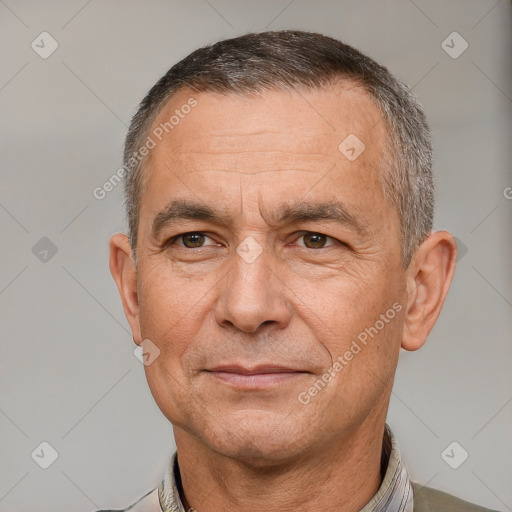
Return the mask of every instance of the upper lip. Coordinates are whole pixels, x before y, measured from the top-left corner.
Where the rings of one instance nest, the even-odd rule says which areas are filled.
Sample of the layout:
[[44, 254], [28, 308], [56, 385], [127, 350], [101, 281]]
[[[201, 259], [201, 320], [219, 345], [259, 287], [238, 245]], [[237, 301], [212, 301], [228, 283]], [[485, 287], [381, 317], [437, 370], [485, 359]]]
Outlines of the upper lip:
[[282, 366], [274, 365], [269, 365], [265, 364], [251, 367], [250, 368], [238, 365], [224, 365], [208, 369], [208, 371], [215, 372], [224, 372], [241, 374], [246, 375], [253, 375], [271, 373], [298, 372], [303, 372], [304, 370]]

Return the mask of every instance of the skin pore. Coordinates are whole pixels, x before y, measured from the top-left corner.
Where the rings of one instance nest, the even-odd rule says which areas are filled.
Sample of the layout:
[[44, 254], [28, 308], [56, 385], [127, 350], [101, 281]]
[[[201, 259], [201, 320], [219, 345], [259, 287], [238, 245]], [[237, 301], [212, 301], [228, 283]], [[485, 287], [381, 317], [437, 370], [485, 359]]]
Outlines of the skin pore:
[[[112, 236], [110, 264], [136, 344], [149, 339], [161, 352], [145, 370], [150, 389], [163, 414], [173, 423], [185, 503], [199, 512], [244, 511], [360, 511], [381, 485], [380, 460], [385, 420], [400, 348], [414, 351], [423, 345], [439, 314], [455, 271], [456, 245], [446, 231], [432, 232], [417, 250], [407, 270], [402, 267], [398, 215], [392, 204], [384, 197], [378, 176], [389, 143], [385, 125], [372, 99], [355, 85], [346, 82], [318, 90], [298, 91], [267, 91], [259, 95], [222, 95], [182, 89], [173, 96], [153, 124], [158, 127], [193, 96], [198, 103], [149, 154], [138, 229], [138, 266], [134, 266], [127, 236], [118, 234]], [[225, 374], [213, 369], [227, 365], [254, 369], [258, 365], [278, 365], [293, 370], [273, 382], [224, 380]], [[364, 151], [352, 161], [338, 147], [352, 133], [366, 145]], [[372, 335], [338, 372], [334, 366], [365, 330], [373, 327]], [[330, 368], [333, 377], [315, 392], [309, 392]], [[311, 399], [306, 404], [298, 399], [305, 391]]]

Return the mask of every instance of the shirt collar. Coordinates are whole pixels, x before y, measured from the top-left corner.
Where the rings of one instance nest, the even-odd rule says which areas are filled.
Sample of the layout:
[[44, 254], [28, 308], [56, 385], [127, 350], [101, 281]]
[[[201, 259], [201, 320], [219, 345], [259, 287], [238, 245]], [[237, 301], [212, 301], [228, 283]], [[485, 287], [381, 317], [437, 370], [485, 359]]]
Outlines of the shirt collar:
[[383, 457], [388, 459], [387, 466], [383, 481], [378, 491], [370, 501], [360, 512], [382, 512], [386, 511], [409, 512], [413, 512], [413, 488], [404, 464], [402, 460], [397, 440], [390, 428], [386, 423], [383, 442]]
[[[383, 442], [383, 460], [387, 462], [384, 478], [380, 487], [375, 495], [360, 512], [383, 512], [387, 511], [400, 512], [413, 512], [413, 488], [400, 454], [398, 443], [390, 427], [386, 423]], [[177, 451], [175, 451], [171, 459], [159, 488], [158, 493], [162, 512], [186, 512], [180, 497], [177, 482], [179, 475], [179, 470], [177, 458]]]

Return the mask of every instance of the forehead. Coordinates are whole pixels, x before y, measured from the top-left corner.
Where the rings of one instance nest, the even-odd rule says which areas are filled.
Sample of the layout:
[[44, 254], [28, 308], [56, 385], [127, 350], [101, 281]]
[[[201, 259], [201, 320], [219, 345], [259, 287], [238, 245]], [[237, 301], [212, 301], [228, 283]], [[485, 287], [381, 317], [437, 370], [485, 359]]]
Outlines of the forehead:
[[187, 160], [197, 149], [202, 153], [210, 152], [213, 159], [216, 153], [234, 153], [241, 148], [245, 151], [286, 150], [292, 152], [339, 157], [340, 153], [339, 145], [350, 135], [355, 135], [365, 146], [364, 162], [376, 157], [383, 152], [387, 135], [385, 124], [377, 107], [370, 95], [357, 84], [349, 81], [311, 90], [272, 90], [249, 94], [222, 94], [206, 92], [197, 93], [187, 88], [180, 89], [168, 102], [153, 123], [152, 130], [161, 133], [162, 142], [151, 152], [151, 157], [157, 157], [187, 155]]
[[355, 212], [373, 202], [373, 215], [378, 215], [378, 201], [382, 200], [382, 190], [378, 175], [385, 159], [388, 135], [381, 114], [371, 97], [356, 84], [348, 82], [320, 89], [287, 91], [273, 90], [249, 95], [208, 93], [182, 88], [170, 99], [154, 121], [150, 133], [155, 142], [147, 161], [147, 183], [143, 196], [141, 214], [154, 215], [175, 196], [192, 198], [225, 204], [236, 195], [241, 197], [240, 176], [252, 176], [249, 192], [268, 202], [270, 209], [282, 194], [300, 196], [312, 187], [316, 193], [334, 199], [341, 191], [345, 203], [351, 203]]

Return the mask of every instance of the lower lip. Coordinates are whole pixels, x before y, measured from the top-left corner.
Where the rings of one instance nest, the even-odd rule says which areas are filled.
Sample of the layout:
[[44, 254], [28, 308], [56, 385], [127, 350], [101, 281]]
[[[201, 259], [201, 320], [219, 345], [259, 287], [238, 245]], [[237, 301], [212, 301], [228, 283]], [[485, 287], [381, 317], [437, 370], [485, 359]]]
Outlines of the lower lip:
[[267, 373], [248, 375], [231, 372], [215, 371], [211, 371], [211, 375], [225, 382], [240, 388], [253, 389], [261, 388], [271, 386], [304, 374], [304, 372], [283, 372]]

